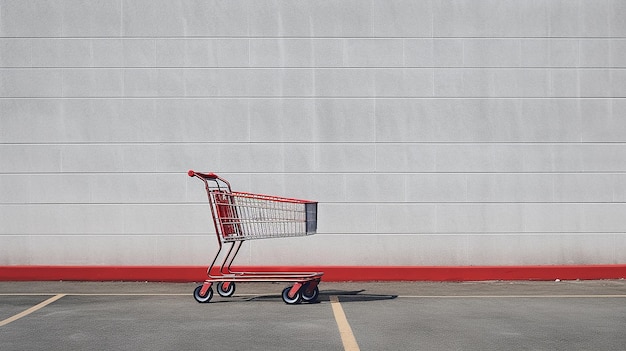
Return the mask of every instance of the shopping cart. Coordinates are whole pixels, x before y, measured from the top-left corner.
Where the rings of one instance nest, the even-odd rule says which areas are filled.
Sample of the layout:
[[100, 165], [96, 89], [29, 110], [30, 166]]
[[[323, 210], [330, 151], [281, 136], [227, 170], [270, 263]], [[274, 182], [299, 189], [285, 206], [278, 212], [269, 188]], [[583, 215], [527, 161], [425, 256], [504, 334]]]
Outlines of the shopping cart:
[[[311, 235], [316, 233], [317, 225], [317, 202], [266, 195], [232, 191], [229, 182], [213, 173], [201, 173], [189, 170], [188, 175], [202, 180], [205, 185], [218, 242], [220, 247], [207, 271], [208, 279], [194, 290], [194, 298], [201, 303], [209, 302], [213, 295], [212, 285], [216, 284], [217, 293], [223, 297], [231, 297], [235, 291], [235, 282], [241, 281], [252, 282], [289, 282], [294, 284], [282, 290], [282, 300], [288, 304], [297, 304], [303, 301], [312, 303], [317, 301], [319, 293], [318, 285], [324, 272], [252, 272], [234, 271], [231, 266], [244, 241], [256, 239], [279, 238]], [[225, 246], [230, 246], [216, 274], [216, 263], [223, 254]]]

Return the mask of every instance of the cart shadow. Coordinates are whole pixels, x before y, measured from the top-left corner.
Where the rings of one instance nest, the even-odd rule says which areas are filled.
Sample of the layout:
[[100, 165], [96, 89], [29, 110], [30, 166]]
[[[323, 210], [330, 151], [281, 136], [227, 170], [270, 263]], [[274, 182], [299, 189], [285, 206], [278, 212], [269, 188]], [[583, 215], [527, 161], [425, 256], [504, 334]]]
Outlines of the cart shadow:
[[[399, 295], [371, 294], [366, 293], [366, 290], [356, 290], [352, 291], [344, 290], [324, 290], [320, 291], [318, 301], [315, 303], [323, 302], [327, 302], [331, 301], [331, 296], [336, 296], [341, 303], [374, 301], [385, 300], [391, 300], [397, 298]], [[246, 301], [257, 301], [281, 299], [281, 295], [273, 294], [266, 295], [263, 295], [247, 298]]]
[[326, 290], [324, 291], [320, 291], [319, 300], [322, 301], [330, 301], [330, 296], [336, 296], [341, 303], [348, 302], [364, 302], [369, 301], [390, 300], [394, 299], [398, 297], [398, 295], [376, 294], [370, 294], [366, 292], [366, 290], [347, 291], [345, 290]]

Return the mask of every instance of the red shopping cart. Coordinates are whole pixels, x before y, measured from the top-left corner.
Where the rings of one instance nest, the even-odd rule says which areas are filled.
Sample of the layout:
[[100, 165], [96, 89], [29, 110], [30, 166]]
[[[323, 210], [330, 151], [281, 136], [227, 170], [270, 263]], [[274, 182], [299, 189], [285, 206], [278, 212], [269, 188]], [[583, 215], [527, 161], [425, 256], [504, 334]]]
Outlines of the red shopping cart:
[[[303, 302], [316, 303], [319, 293], [318, 285], [324, 272], [253, 272], [235, 271], [231, 266], [244, 241], [256, 239], [277, 238], [313, 235], [317, 229], [317, 202], [244, 192], [233, 192], [229, 182], [213, 173], [202, 173], [189, 170], [187, 175], [203, 180], [206, 190], [219, 246], [217, 253], [207, 271], [207, 280], [194, 290], [194, 299], [201, 303], [209, 302], [213, 296], [212, 287], [215, 283], [218, 294], [223, 297], [231, 297], [235, 291], [235, 282], [241, 281], [252, 282], [288, 282], [294, 284], [282, 290], [282, 300], [288, 304], [297, 304]], [[216, 265], [226, 246], [229, 246], [225, 256], [216, 274]]]

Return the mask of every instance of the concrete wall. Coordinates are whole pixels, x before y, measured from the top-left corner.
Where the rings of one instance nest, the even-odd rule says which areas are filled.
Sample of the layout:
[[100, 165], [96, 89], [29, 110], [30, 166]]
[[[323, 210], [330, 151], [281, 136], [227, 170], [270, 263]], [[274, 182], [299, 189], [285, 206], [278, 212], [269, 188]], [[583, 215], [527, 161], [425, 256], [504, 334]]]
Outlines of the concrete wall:
[[314, 237], [249, 241], [237, 262], [245, 264], [398, 265], [495, 265], [607, 264], [626, 263], [626, 82], [626, 1], [519, 1], [485, 0], [448, 1], [364, 0], [342, 1], [200, 1], [186, 0], [20, 1], [0, 0], [0, 265], [206, 265], [217, 247], [201, 183], [186, 176], [187, 169], [216, 172], [230, 180], [236, 190], [314, 199], [320, 202], [318, 234]]

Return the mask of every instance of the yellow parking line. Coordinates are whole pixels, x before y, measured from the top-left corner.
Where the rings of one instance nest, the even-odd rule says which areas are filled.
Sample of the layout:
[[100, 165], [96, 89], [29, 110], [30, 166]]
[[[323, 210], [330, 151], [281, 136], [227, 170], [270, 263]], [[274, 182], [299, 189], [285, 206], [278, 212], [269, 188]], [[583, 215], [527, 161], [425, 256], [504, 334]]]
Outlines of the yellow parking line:
[[330, 300], [333, 311], [339, 330], [344, 348], [345, 351], [361, 351], [357, 343], [351, 328], [348, 322], [342, 307], [337, 296], [331, 296]]
[[1, 327], [21, 318], [30, 314], [46, 306], [55, 301], [56, 301], [65, 296], [65, 294], [58, 294], [24, 311], [4, 320], [0, 321], [0, 327]]

